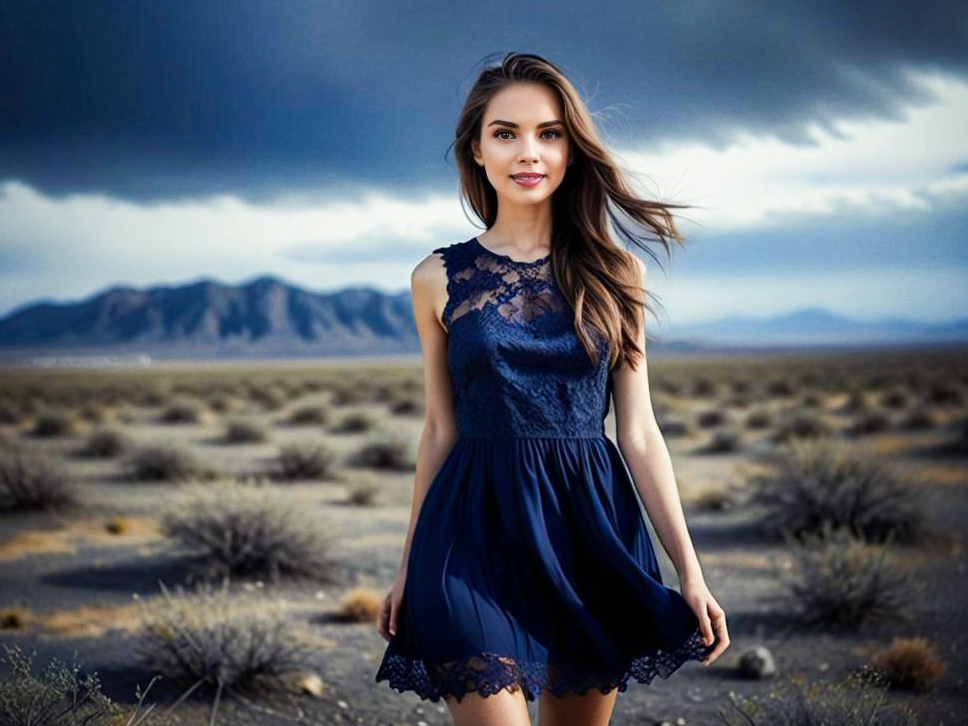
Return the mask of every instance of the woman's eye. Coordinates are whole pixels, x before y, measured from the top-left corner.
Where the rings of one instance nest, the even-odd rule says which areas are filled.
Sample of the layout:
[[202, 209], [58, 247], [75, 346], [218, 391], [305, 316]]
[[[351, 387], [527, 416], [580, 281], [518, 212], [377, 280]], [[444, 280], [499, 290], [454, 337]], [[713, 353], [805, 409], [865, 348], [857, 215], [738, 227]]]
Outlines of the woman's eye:
[[[548, 130], [542, 133], [542, 137], [545, 134], [552, 134], [554, 138], [558, 138], [562, 136], [561, 132], [554, 130]], [[495, 133], [495, 137], [504, 138], [500, 135], [505, 134], [510, 134], [513, 132], [506, 130], [500, 130]]]

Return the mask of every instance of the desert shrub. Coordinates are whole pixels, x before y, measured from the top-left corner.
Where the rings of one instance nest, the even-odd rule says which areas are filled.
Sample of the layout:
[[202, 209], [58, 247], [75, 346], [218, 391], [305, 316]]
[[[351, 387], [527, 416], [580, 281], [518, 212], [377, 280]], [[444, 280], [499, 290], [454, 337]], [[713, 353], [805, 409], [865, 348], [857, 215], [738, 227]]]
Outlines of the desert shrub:
[[896, 389], [884, 393], [880, 398], [880, 405], [886, 408], [897, 409], [903, 409], [908, 405], [909, 397], [904, 391]]
[[725, 413], [718, 409], [709, 409], [701, 412], [697, 415], [696, 420], [697, 425], [701, 428], [709, 428], [721, 425], [726, 421]]
[[691, 396], [696, 398], [709, 397], [715, 394], [717, 389], [716, 382], [705, 376], [700, 376], [693, 381], [691, 389]]
[[925, 638], [894, 638], [889, 647], [875, 654], [870, 663], [885, 677], [892, 687], [923, 691], [929, 690], [947, 669], [946, 663], [939, 658], [931, 644]]
[[807, 535], [799, 542], [792, 540], [793, 566], [790, 571], [780, 570], [786, 586], [785, 600], [790, 613], [798, 623], [809, 628], [856, 628], [868, 624], [905, 619], [913, 584], [907, 573], [897, 568], [887, 557], [886, 545], [873, 545], [853, 538], [848, 531], [825, 525], [821, 534]]
[[958, 406], [962, 405], [964, 398], [961, 391], [954, 383], [940, 381], [932, 383], [925, 395], [926, 403], [938, 405]]
[[357, 475], [347, 486], [348, 494], [348, 501], [353, 504], [364, 505], [372, 504], [376, 497], [381, 492], [382, 488], [380, 483], [377, 479], [368, 477], [361, 477]]
[[362, 444], [353, 458], [358, 465], [381, 469], [387, 469], [404, 470], [412, 468], [413, 464], [410, 453], [411, 445], [409, 439], [398, 431], [380, 430], [370, 435], [369, 439]]
[[330, 555], [332, 538], [325, 535], [317, 515], [279, 490], [261, 480], [245, 482], [229, 477], [207, 483], [188, 484], [176, 501], [162, 514], [161, 527], [164, 534], [174, 539], [188, 552], [194, 574], [204, 580], [215, 580], [227, 577], [247, 577], [265, 579], [275, 582], [284, 577], [334, 582], [335, 564]]
[[10, 671], [0, 683], [0, 723], [12, 726], [26, 725], [37, 726], [115, 726], [122, 723], [123, 710], [101, 691], [100, 679], [96, 673], [88, 673], [81, 677], [81, 666], [75, 661], [70, 667], [58, 658], [51, 659], [44, 671], [35, 674], [31, 657], [23, 653], [19, 646], [3, 644], [6, 656], [2, 659], [10, 665]]
[[733, 427], [726, 429], [722, 429], [715, 432], [703, 450], [707, 453], [713, 454], [734, 452], [740, 449], [742, 438], [742, 432]]
[[766, 531], [775, 535], [789, 534], [795, 537], [821, 532], [825, 524], [848, 528], [855, 536], [868, 541], [879, 542], [891, 537], [904, 541], [914, 540], [922, 533], [925, 517], [925, 489], [904, 477], [882, 456], [863, 448], [851, 447], [832, 440], [796, 441], [762, 455], [761, 460], [773, 466], [769, 472], [753, 474], [749, 479], [751, 504], [764, 508], [761, 524]]
[[801, 677], [791, 677], [783, 680], [765, 694], [748, 698], [730, 691], [730, 713], [719, 712], [720, 721], [728, 726], [859, 726], [917, 726], [919, 720], [911, 707], [887, 703], [886, 698], [889, 687], [876, 672], [868, 668], [860, 668], [839, 682], [819, 681], [808, 685]]
[[334, 384], [331, 399], [331, 403], [336, 406], [342, 406], [359, 404], [368, 401], [368, 394], [358, 385], [354, 383], [350, 384], [341, 383], [339, 384]]
[[937, 421], [933, 412], [929, 409], [923, 406], [919, 406], [911, 410], [903, 417], [899, 423], [899, 427], [904, 430], [927, 430], [934, 429], [937, 425]]
[[329, 446], [319, 442], [311, 441], [304, 441], [284, 445], [280, 450], [275, 460], [272, 473], [276, 478], [285, 480], [308, 479], [322, 479], [330, 477], [338, 460], [338, 454]]
[[657, 422], [663, 435], [670, 438], [687, 436], [690, 432], [690, 428], [688, 423], [678, 416], [662, 416], [661, 420], [657, 414]]
[[287, 393], [276, 386], [257, 386], [250, 386], [248, 396], [255, 402], [261, 406], [266, 411], [275, 411], [283, 407], [288, 400]]
[[216, 394], [206, 398], [206, 404], [211, 411], [223, 414], [232, 410], [234, 406], [234, 401], [230, 396], [223, 394]]
[[817, 411], [799, 410], [786, 412], [777, 425], [772, 437], [773, 442], [785, 442], [795, 439], [815, 439], [828, 437], [833, 431]]
[[847, 412], [858, 412], [867, 409], [869, 405], [864, 392], [856, 388], [852, 388], [849, 392], [847, 400], [844, 407]]
[[268, 438], [268, 434], [265, 426], [257, 420], [252, 418], [237, 417], [225, 423], [224, 440], [228, 443], [233, 444], [265, 442]]
[[289, 423], [295, 425], [325, 425], [329, 423], [331, 413], [330, 409], [322, 405], [304, 405], [294, 410], [289, 417]]
[[821, 409], [823, 401], [821, 397], [814, 393], [806, 393], [800, 400], [800, 405], [806, 408], [815, 409]]
[[8, 446], [0, 449], [0, 511], [23, 511], [65, 508], [77, 504], [79, 495], [76, 483], [61, 460], [47, 454], [28, 451], [17, 446]]
[[379, 422], [376, 416], [370, 413], [363, 411], [355, 411], [346, 414], [342, 417], [338, 425], [332, 430], [338, 433], [354, 433], [370, 431], [376, 427]]
[[750, 412], [746, 417], [744, 423], [747, 428], [752, 429], [764, 429], [770, 427], [773, 419], [768, 410], [762, 408]]
[[356, 587], [345, 593], [341, 600], [340, 607], [333, 617], [337, 620], [345, 622], [375, 622], [378, 616], [383, 594], [366, 587]]
[[285, 675], [310, 666], [311, 648], [299, 634], [281, 601], [257, 600], [251, 596], [240, 598], [232, 595], [226, 582], [216, 588], [204, 584], [191, 593], [177, 587], [173, 594], [162, 585], [162, 594], [148, 601], [134, 595], [141, 608], [142, 632], [135, 646], [136, 657], [143, 665], [171, 680], [188, 685], [206, 684], [220, 692], [260, 695], [285, 690]]
[[76, 426], [76, 417], [72, 411], [62, 408], [45, 408], [36, 415], [35, 422], [31, 432], [34, 436], [43, 437], [56, 436], [73, 433]]
[[15, 425], [20, 423], [24, 415], [23, 409], [13, 400], [6, 397], [0, 398], [0, 424]]
[[395, 414], [410, 415], [422, 414], [424, 410], [424, 399], [422, 393], [400, 393], [394, 395], [389, 404], [390, 411]]
[[90, 433], [82, 450], [83, 455], [98, 458], [111, 458], [119, 455], [130, 448], [134, 442], [120, 430], [108, 427], [101, 427]]
[[80, 417], [85, 420], [93, 423], [100, 424], [104, 423], [108, 420], [109, 416], [107, 407], [103, 403], [95, 402], [88, 402], [81, 407], [79, 413]]
[[215, 467], [201, 461], [189, 450], [177, 445], [164, 443], [158, 444], [143, 445], [132, 450], [122, 463], [130, 478], [140, 481], [182, 481], [195, 478], [213, 478], [219, 475]]
[[201, 421], [204, 406], [199, 400], [185, 396], [180, 396], [167, 404], [164, 408], [161, 414], [161, 420], [166, 423], [196, 423]]
[[777, 378], [771, 380], [766, 383], [765, 388], [766, 393], [770, 396], [777, 397], [788, 397], [794, 395], [794, 386], [792, 382], [785, 378]]
[[889, 429], [891, 424], [889, 418], [884, 412], [877, 409], [868, 409], [857, 413], [852, 424], [847, 428], [847, 433], [855, 436], [885, 431]]

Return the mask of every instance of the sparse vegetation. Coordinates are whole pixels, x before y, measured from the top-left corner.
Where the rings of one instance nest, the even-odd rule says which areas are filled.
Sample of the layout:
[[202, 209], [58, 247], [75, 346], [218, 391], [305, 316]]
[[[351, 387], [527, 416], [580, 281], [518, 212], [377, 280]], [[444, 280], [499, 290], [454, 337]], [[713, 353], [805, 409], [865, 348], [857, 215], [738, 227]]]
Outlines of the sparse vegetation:
[[190, 397], [180, 396], [166, 405], [163, 410], [161, 416], [161, 421], [168, 423], [197, 423], [201, 421], [204, 407], [201, 401]]
[[886, 679], [892, 687], [922, 691], [929, 690], [947, 669], [947, 665], [938, 656], [931, 644], [925, 638], [894, 638], [890, 646], [876, 653], [870, 662]]
[[269, 438], [266, 427], [257, 420], [253, 418], [247, 418], [239, 417], [228, 421], [225, 426], [224, 440], [230, 444], [257, 443], [265, 442]]
[[36, 415], [32, 433], [35, 437], [50, 437], [75, 433], [77, 423], [75, 414], [67, 409], [57, 408], [46, 408]]
[[100, 427], [89, 434], [81, 454], [86, 456], [100, 458], [113, 458], [130, 449], [133, 444], [132, 440], [120, 430], [109, 427]]
[[245, 482], [229, 477], [209, 483], [188, 485], [174, 505], [163, 513], [161, 527], [164, 534], [174, 539], [187, 551], [198, 576], [211, 581], [226, 577], [262, 578], [275, 582], [284, 577], [328, 581], [334, 581], [335, 565], [330, 554], [332, 538], [326, 536], [318, 517], [287, 495], [263, 481]]
[[787, 590], [785, 600], [789, 611], [800, 624], [810, 628], [855, 628], [870, 624], [904, 619], [906, 607], [911, 603], [912, 581], [908, 575], [888, 559], [885, 545], [872, 545], [853, 538], [846, 530], [825, 526], [823, 533], [805, 536], [801, 542], [790, 541], [794, 560], [792, 571], [781, 571]]
[[141, 608], [143, 627], [141, 639], [136, 643], [136, 655], [145, 666], [172, 680], [186, 685], [205, 684], [218, 692], [257, 695], [286, 690], [285, 676], [289, 673], [309, 666], [310, 646], [298, 636], [297, 630], [280, 601], [233, 596], [225, 582], [220, 588], [204, 584], [192, 593], [177, 587], [174, 594], [162, 586], [162, 594], [148, 601], [136, 596]]
[[334, 467], [338, 460], [338, 455], [329, 445], [314, 441], [303, 441], [284, 445], [276, 458], [273, 474], [276, 478], [284, 480], [292, 480], [307, 479], [316, 480], [329, 478], [333, 475]]
[[893, 705], [886, 701], [888, 686], [873, 670], [861, 668], [839, 682], [819, 681], [813, 684], [807, 683], [800, 677], [786, 678], [761, 696], [749, 698], [731, 692], [729, 712], [719, 711], [719, 719], [728, 726], [823, 726], [918, 726], [917, 716], [910, 707]]
[[139, 481], [181, 481], [198, 478], [214, 478], [219, 475], [216, 468], [201, 461], [188, 449], [173, 444], [164, 443], [143, 445], [131, 451], [124, 461], [124, 467], [129, 477]]
[[378, 469], [406, 470], [414, 466], [410, 453], [411, 444], [408, 438], [394, 430], [379, 430], [370, 435], [369, 439], [361, 446], [354, 457], [354, 462], [361, 466], [366, 466]]
[[849, 529], [856, 537], [877, 543], [891, 537], [904, 541], [914, 540], [923, 532], [925, 490], [904, 478], [882, 456], [862, 448], [855, 448], [833, 440], [815, 441], [794, 441], [761, 457], [763, 461], [772, 464], [772, 471], [753, 475], [750, 479], [752, 504], [764, 509], [760, 522], [765, 531], [780, 536], [786, 533], [795, 537], [820, 533], [826, 524]]
[[76, 505], [80, 499], [77, 485], [64, 463], [59, 459], [46, 454], [27, 450], [18, 446], [0, 448], [0, 512], [59, 509]]

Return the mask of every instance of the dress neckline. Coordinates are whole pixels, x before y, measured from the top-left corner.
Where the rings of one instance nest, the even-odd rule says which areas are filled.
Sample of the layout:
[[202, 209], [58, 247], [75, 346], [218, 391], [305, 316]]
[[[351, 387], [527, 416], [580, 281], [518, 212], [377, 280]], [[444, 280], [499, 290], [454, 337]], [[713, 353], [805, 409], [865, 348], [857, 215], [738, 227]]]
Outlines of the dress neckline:
[[530, 267], [540, 265], [546, 262], [550, 259], [551, 255], [549, 254], [532, 261], [525, 261], [517, 260], [507, 255], [491, 251], [480, 242], [476, 235], [471, 241], [474, 245], [489, 255], [515, 265], [526, 267]]

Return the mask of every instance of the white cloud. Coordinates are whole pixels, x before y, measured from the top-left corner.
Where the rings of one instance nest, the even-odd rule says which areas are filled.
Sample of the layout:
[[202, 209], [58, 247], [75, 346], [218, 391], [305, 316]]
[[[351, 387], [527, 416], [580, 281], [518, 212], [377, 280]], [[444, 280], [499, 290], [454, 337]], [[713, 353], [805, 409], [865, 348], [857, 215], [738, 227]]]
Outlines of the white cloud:
[[815, 144], [797, 147], [774, 138], [745, 136], [721, 151], [697, 144], [668, 147], [658, 151], [625, 150], [617, 153], [623, 165], [644, 176], [639, 182], [646, 191], [665, 200], [700, 205], [704, 208], [684, 210], [684, 214], [712, 232], [770, 227], [784, 222], [785, 218], [847, 213], [880, 217], [907, 210], [927, 211], [945, 195], [968, 201], [968, 169], [955, 174], [949, 170], [968, 161], [968, 135], [964, 131], [968, 110], [968, 86], [959, 78], [925, 74], [918, 80], [936, 96], [932, 104], [907, 107], [901, 120], [839, 121], [836, 136], [816, 126], [811, 131]]
[[[110, 284], [178, 283], [204, 276], [233, 283], [263, 273], [276, 274], [314, 290], [366, 283], [391, 292], [407, 288], [411, 268], [435, 246], [463, 240], [475, 232], [452, 190], [414, 201], [374, 191], [355, 202], [293, 197], [262, 206], [223, 196], [189, 202], [142, 205], [95, 195], [74, 195], [64, 199], [47, 198], [16, 180], [0, 185], [0, 259], [14, 262], [15, 269], [0, 270], [0, 312], [36, 298], [78, 299]], [[684, 210], [685, 217], [712, 232], [772, 227], [795, 215], [802, 225], [808, 217], [845, 213], [884, 215], [968, 200], [968, 172], [950, 171], [968, 159], [968, 135], [962, 131], [968, 114], [968, 85], [942, 76], [923, 76], [923, 83], [935, 93], [935, 103], [909, 107], [901, 120], [844, 121], [837, 125], [838, 137], [816, 129], [814, 146], [795, 146], [770, 138], [744, 137], [722, 151], [691, 143], [654, 151], [620, 150], [617, 155], [623, 164], [658, 184], [646, 190], [667, 200], [702, 205], [705, 209]], [[762, 288], [776, 306], [792, 300], [789, 286]], [[728, 287], [725, 281], [712, 279], [702, 283], [704, 299]]]

